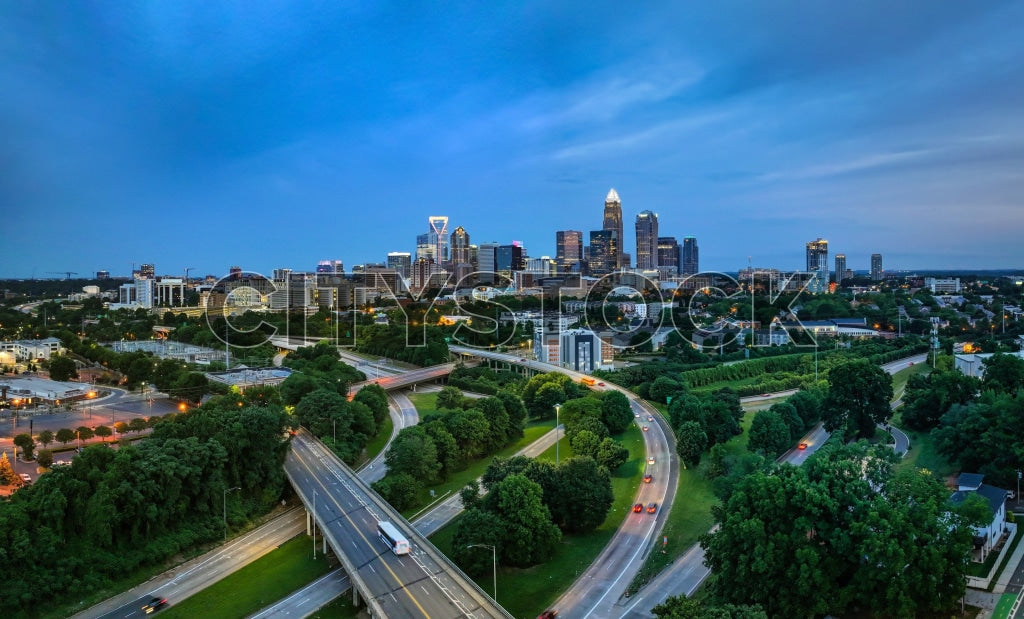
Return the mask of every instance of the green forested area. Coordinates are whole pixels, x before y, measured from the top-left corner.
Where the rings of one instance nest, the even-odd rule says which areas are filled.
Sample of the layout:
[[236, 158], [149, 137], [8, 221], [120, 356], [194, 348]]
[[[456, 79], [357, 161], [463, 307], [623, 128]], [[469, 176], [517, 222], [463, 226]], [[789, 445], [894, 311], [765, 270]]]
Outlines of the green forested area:
[[286, 417], [282, 406], [239, 406], [235, 397], [224, 396], [191, 411], [160, 422], [148, 440], [114, 450], [102, 445], [86, 448], [68, 467], [56, 468], [0, 505], [0, 561], [5, 567], [0, 590], [0, 612], [7, 616], [30, 615], [38, 604], [52, 605], [79, 598], [144, 565], [160, 562], [193, 545], [223, 536], [223, 490], [236, 487], [241, 489], [226, 496], [229, 522], [241, 522], [268, 510], [279, 500], [286, 483], [282, 465], [288, 442], [283, 440]]

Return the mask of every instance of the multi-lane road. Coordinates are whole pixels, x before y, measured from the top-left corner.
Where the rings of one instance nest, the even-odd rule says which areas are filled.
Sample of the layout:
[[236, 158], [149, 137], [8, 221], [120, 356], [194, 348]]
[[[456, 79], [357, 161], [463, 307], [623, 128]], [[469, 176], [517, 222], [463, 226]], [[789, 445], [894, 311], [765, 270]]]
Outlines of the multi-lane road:
[[[346, 567], [349, 576], [362, 594], [370, 597], [365, 601], [374, 616], [399, 617], [510, 617], [467, 577], [459, 571], [338, 460], [336, 456], [305, 432], [301, 431], [294, 438], [285, 465], [286, 474], [320, 525], [321, 531]], [[412, 553], [397, 556], [377, 535], [377, 523], [389, 520], [408, 538], [412, 546]]]

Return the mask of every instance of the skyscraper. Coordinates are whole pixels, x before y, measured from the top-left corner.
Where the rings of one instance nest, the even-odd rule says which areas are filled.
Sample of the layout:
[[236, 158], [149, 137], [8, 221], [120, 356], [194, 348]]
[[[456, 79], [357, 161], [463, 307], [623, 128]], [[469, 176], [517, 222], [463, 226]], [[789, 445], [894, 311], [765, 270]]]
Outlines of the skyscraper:
[[616, 268], [616, 257], [619, 253], [618, 239], [614, 230], [605, 230], [590, 231], [589, 256], [588, 261], [590, 274], [599, 276], [612, 273]]
[[878, 281], [883, 279], [884, 273], [882, 265], [882, 254], [878, 253], [871, 254], [871, 279]]
[[817, 275], [808, 288], [809, 292], [822, 293], [827, 290], [829, 281], [828, 248], [828, 241], [819, 237], [816, 241], [806, 243], [806, 271]]
[[692, 236], [686, 236], [683, 243], [681, 261], [682, 274], [687, 275], [693, 275], [699, 273], [699, 250], [696, 237]]
[[[629, 266], [622, 264], [622, 258], [621, 254], [623, 250], [621, 245], [623, 237], [623, 225], [621, 203], [619, 196], [613, 187], [609, 192], [606, 197], [604, 208], [603, 223], [602, 229], [614, 232], [615, 243], [614, 252], [611, 256], [612, 271], [621, 266]], [[591, 236], [593, 239], [593, 232]]]
[[835, 281], [837, 286], [841, 285], [846, 269], [846, 258], [845, 254], [839, 253], [835, 255]]
[[387, 256], [387, 267], [396, 271], [404, 278], [409, 278], [411, 274], [411, 268], [412, 260], [410, 252], [390, 252]]
[[428, 221], [430, 228], [428, 235], [430, 235], [430, 239], [435, 245], [434, 257], [437, 264], [441, 264], [448, 260], [448, 235], [447, 230], [448, 220], [448, 216], [429, 216]]
[[470, 236], [462, 226], [458, 226], [453, 232], [450, 237], [451, 260], [453, 264], [466, 264], [470, 263]]
[[497, 247], [495, 256], [496, 271], [509, 274], [513, 271], [522, 271], [525, 267], [525, 263], [522, 246], [517, 241], [509, 245], [501, 245]]
[[478, 264], [477, 268], [481, 282], [495, 283], [496, 261], [496, 254], [499, 243], [492, 242], [490, 243], [483, 243], [478, 246]]
[[657, 237], [658, 268], [662, 270], [671, 270], [676, 273], [680, 273], [680, 248], [675, 237]]
[[556, 231], [556, 262], [559, 270], [566, 271], [570, 270], [573, 265], [577, 264], [583, 260], [583, 239], [582, 232], [573, 230]]
[[649, 210], [645, 210], [638, 214], [635, 221], [636, 239], [636, 266], [640, 269], [657, 269], [659, 265], [658, 258], [658, 215]]

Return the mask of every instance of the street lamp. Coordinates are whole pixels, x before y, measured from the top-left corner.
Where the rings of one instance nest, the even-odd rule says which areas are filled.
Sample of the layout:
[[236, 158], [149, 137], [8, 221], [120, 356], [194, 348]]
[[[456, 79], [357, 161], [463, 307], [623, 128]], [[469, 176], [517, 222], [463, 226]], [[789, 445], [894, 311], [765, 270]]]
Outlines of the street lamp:
[[556, 467], [559, 462], [559, 444], [560, 440], [559, 431], [559, 413], [561, 405], [556, 403], [555, 407], [556, 415], [556, 425], [555, 429], [556, 433]]
[[223, 493], [222, 502], [223, 515], [224, 533], [224, 537], [225, 543], [227, 540], [227, 532], [226, 509], [226, 497], [227, 493], [231, 491], [240, 490], [240, 487], [231, 487], [233, 488], [224, 489]]
[[497, 598], [496, 577], [496, 548], [494, 545], [482, 544], [469, 544], [466, 548], [478, 547], [491, 549], [492, 553], [492, 563], [493, 585], [493, 598], [496, 603], [498, 602]]

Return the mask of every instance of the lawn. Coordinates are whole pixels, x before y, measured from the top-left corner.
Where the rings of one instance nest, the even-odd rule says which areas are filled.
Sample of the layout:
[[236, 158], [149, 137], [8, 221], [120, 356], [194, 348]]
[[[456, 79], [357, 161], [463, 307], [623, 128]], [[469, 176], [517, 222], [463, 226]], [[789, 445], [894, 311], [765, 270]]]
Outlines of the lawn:
[[899, 371], [892, 376], [892, 383], [894, 396], [894, 400], [901, 399], [907, 383], [912, 376], [920, 374], [926, 374], [931, 371], [931, 367], [925, 363], [919, 363]]
[[417, 393], [407, 394], [410, 400], [417, 410], [421, 419], [428, 415], [442, 413], [445, 411], [437, 409], [436, 403], [438, 392], [433, 393]]
[[301, 534], [268, 554], [205, 589], [193, 596], [181, 601], [172, 600], [172, 605], [159, 614], [164, 619], [187, 618], [200, 616], [209, 619], [241, 619], [287, 596], [330, 570], [326, 558], [320, 553], [313, 560], [309, 538]]
[[[630, 450], [629, 460], [612, 475], [612, 484], [615, 498], [608, 516], [598, 529], [585, 535], [565, 535], [562, 546], [550, 562], [527, 569], [498, 567], [498, 602], [516, 617], [535, 617], [571, 585], [605, 547], [631, 509], [644, 466], [645, 454], [641, 432], [634, 424], [629, 429], [617, 438]], [[458, 518], [429, 538], [444, 554], [450, 554], [452, 541], [458, 523]], [[483, 590], [490, 593], [493, 589], [491, 574], [486, 574], [475, 580]], [[571, 450], [565, 441], [559, 453], [561, 458], [571, 457]], [[540, 455], [538, 459], [554, 460], [554, 447]]]

